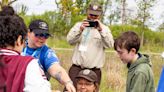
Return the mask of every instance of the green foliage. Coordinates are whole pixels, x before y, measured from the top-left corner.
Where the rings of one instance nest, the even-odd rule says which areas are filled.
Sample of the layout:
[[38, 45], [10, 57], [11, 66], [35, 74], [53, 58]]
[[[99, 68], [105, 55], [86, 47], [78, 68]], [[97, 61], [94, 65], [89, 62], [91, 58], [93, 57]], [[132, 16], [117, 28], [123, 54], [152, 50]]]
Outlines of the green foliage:
[[162, 48], [164, 45], [164, 32], [160, 32], [156, 31], [156, 32], [149, 30], [151, 29], [145, 28], [144, 30], [140, 27], [128, 25], [112, 25], [114, 26], [110, 26], [110, 28], [114, 37], [115, 38], [119, 36], [117, 35], [119, 35], [123, 32], [128, 31], [132, 30], [130, 31], [135, 31], [140, 37], [141, 39], [141, 37], [142, 32], [146, 32], [144, 34], [144, 46], [140, 49], [144, 50], [148, 50], [157, 52], [161, 52], [163, 50]]
[[61, 13], [51, 12], [46, 12], [42, 15], [39, 15], [25, 16], [22, 15], [23, 19], [24, 19], [26, 24], [29, 25], [29, 23], [33, 20], [37, 19], [41, 19], [47, 22], [48, 23], [50, 32], [54, 35], [60, 38], [60, 37], [65, 36], [73, 25], [78, 21], [82, 20], [84, 17], [83, 15], [75, 16], [69, 19], [68, 21], [72, 21], [68, 23], [64, 17], [63, 18]]
[[[71, 47], [66, 41], [66, 36], [69, 31], [75, 23], [84, 19], [85, 17], [86, 19], [86, 15], [85, 13], [87, 8], [86, 8], [89, 4], [91, 0], [78, 0], [74, 2], [71, 0], [61, 0], [61, 1], [57, 3], [59, 8], [59, 10], [46, 12], [44, 14], [40, 15], [33, 15], [29, 16], [22, 14], [21, 15], [25, 21], [25, 22], [28, 26], [30, 22], [35, 19], [42, 19], [46, 21], [49, 25], [49, 29], [54, 38], [50, 39], [48, 44], [53, 47]], [[143, 32], [144, 32], [143, 47], [142, 46], [141, 50], [147, 49], [146, 50], [161, 52], [160, 51], [164, 45], [164, 35], [163, 37], [164, 32], [160, 31], [162, 32], [155, 31], [157, 32], [152, 31], [146, 26], [143, 27], [142, 21], [137, 19], [136, 20], [132, 19], [130, 24], [126, 25], [110, 25], [110, 28], [112, 33], [115, 39], [120, 33], [131, 30], [134, 31], [141, 37]], [[111, 3], [109, 2], [104, 3], [107, 5]], [[54, 44], [55, 42], [55, 46]], [[158, 50], [157, 48], [158, 46]], [[145, 48], [146, 47], [148, 48]]]
[[136, 0], [136, 1], [138, 8], [137, 20], [140, 20], [143, 27], [147, 26], [146, 25], [145, 23], [150, 19], [152, 18], [151, 13], [150, 15], [151, 8], [155, 5], [155, 1], [158, 1], [156, 0]]
[[67, 43], [69, 42], [67, 42], [65, 37], [62, 37], [62, 39], [60, 39], [56, 37], [50, 37], [47, 42], [48, 46], [52, 47], [53, 48], [72, 48], [72, 46]]
[[114, 25], [110, 26], [110, 28], [114, 37], [115, 38], [119, 36], [122, 32], [129, 31], [134, 31], [138, 33], [140, 31], [138, 27], [136, 27], [128, 25]]
[[[42, 15], [38, 15], [26, 16], [21, 15], [24, 19], [26, 24], [29, 25], [30, 21], [34, 20], [35, 19], [42, 19], [48, 22], [50, 30], [50, 31], [53, 35], [52, 39], [50, 39], [49, 44], [50, 42], [50, 46], [55, 47], [60, 47], [69, 48], [71, 47], [66, 41], [65, 35], [66, 36], [68, 32], [74, 24], [78, 21], [80, 21], [86, 17], [84, 15], [80, 15], [72, 17], [70, 20], [71, 22], [69, 24], [65, 22], [65, 19], [63, 18], [61, 13], [49, 12], [47, 12]], [[140, 49], [143, 50], [148, 50], [153, 51], [160, 52], [162, 48], [164, 45], [164, 35], [163, 37], [164, 32], [156, 31], [156, 32], [149, 30], [151, 29], [145, 28], [143, 31], [143, 28], [137, 25], [131, 26], [133, 25], [112, 25], [108, 28], [110, 28], [112, 33], [114, 37], [115, 38], [123, 32], [131, 30], [132, 31], [134, 31], [141, 37], [142, 32], [144, 31], [144, 46]], [[56, 43], [55, 44], [55, 45], [52, 44]], [[143, 48], [146, 47], [148, 48]]]
[[26, 5], [22, 4], [21, 6], [20, 4], [20, 8], [21, 8], [19, 12], [17, 13], [20, 15], [25, 15], [28, 10], [28, 7]]
[[163, 23], [159, 25], [158, 29], [160, 30], [158, 31], [163, 31], [164, 33], [164, 21]]
[[16, 1], [18, 0], [0, 0], [0, 11], [3, 6], [10, 5]]

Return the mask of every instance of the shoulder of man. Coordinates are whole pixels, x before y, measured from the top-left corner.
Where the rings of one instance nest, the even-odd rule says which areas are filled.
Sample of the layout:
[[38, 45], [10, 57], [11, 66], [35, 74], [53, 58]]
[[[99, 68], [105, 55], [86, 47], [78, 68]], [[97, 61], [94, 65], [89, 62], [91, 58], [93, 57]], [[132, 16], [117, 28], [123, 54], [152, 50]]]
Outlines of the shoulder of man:
[[80, 22], [75, 23], [74, 27], [75, 26], [79, 26], [80, 27], [82, 23], [82, 21]]

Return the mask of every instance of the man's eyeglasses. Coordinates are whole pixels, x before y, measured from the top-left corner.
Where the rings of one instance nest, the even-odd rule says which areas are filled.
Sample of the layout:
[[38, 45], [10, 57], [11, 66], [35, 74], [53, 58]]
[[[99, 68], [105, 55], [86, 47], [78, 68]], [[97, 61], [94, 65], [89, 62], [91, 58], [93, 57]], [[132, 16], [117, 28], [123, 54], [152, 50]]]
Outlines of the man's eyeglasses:
[[45, 37], [43, 38], [48, 39], [50, 35], [51, 34], [35, 34], [36, 37]]

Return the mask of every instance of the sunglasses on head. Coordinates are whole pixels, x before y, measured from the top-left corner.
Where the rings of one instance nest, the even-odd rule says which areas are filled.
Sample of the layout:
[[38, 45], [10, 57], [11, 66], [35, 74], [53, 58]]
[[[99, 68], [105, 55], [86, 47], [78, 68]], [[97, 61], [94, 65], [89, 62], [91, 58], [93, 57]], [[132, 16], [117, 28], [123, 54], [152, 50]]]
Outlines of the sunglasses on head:
[[36, 37], [44, 37], [45, 39], [49, 38], [50, 35], [46, 33], [47, 34], [35, 34]]

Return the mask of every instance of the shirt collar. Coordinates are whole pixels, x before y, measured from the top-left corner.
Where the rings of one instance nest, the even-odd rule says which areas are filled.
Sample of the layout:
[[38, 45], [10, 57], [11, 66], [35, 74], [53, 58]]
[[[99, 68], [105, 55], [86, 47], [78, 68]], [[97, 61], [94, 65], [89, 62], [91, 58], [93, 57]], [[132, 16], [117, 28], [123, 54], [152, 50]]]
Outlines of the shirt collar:
[[0, 55], [20, 55], [20, 53], [14, 50], [8, 49], [0, 49]]

